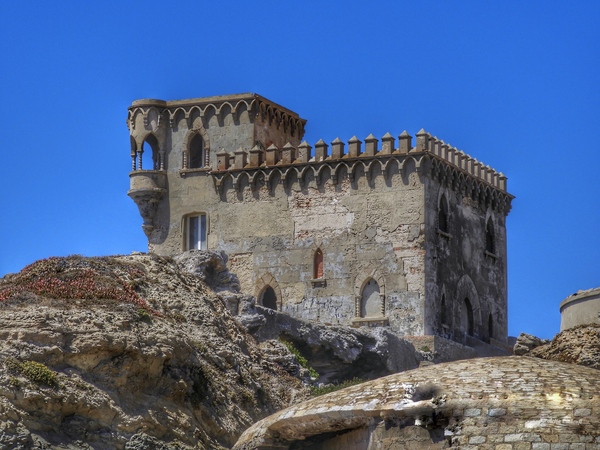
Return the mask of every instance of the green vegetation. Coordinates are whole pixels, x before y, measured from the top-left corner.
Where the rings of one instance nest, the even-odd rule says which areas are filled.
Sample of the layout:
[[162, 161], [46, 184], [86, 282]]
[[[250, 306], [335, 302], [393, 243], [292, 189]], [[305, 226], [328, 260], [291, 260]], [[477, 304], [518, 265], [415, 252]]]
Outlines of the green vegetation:
[[197, 341], [192, 341], [192, 345], [193, 345], [195, 349], [202, 353], [207, 353], [208, 351], [207, 347], [202, 343]]
[[310, 367], [306, 358], [300, 354], [299, 350], [290, 342], [285, 340], [279, 339], [296, 358], [301, 367], [308, 369], [310, 377], [315, 379], [319, 377], [319, 375], [314, 368]]
[[[53, 387], [58, 386], [57, 374], [42, 363], [31, 361], [20, 362], [15, 358], [10, 357], [5, 359], [4, 364], [10, 373], [19, 373], [38, 385], [45, 385]], [[18, 378], [12, 375], [9, 380], [10, 384], [16, 387], [20, 385]]]
[[152, 319], [152, 318], [150, 314], [146, 309], [142, 308], [138, 308], [137, 312], [138, 316], [138, 320], [142, 322], [151, 323]]
[[7, 357], [4, 361], [4, 365], [9, 372], [14, 374], [15, 373], [20, 373], [21, 371], [21, 362], [16, 359], [17, 358], [11, 357]]
[[32, 361], [24, 361], [21, 366], [21, 370], [22, 374], [33, 382], [39, 384], [44, 384], [50, 386], [57, 386], [58, 382], [56, 373], [51, 370], [43, 364], [38, 362]]
[[365, 380], [356, 377], [349, 380], [347, 380], [339, 384], [335, 385], [332, 384], [324, 386], [311, 386], [311, 396], [316, 397], [326, 394], [345, 388], [359, 384], [364, 382]]

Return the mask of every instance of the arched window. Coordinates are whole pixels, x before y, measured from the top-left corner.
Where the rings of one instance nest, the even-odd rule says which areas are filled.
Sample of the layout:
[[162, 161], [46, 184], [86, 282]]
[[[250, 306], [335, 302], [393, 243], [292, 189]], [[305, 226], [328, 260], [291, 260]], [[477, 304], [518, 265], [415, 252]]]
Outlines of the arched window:
[[317, 249], [314, 254], [313, 267], [313, 278], [316, 279], [322, 279], [323, 277], [323, 254], [321, 250], [322, 249]]
[[263, 291], [260, 298], [260, 304], [265, 307], [270, 309], [277, 310], [277, 298], [276, 294], [274, 290], [271, 286], [267, 286]]
[[142, 150], [143, 158], [142, 160], [142, 155], [139, 155], [139, 170], [160, 170], [159, 153], [159, 147], [157, 139], [154, 135], [151, 134], [147, 136], [142, 145]]
[[471, 304], [468, 298], [465, 298], [463, 306], [462, 315], [461, 325], [467, 332], [469, 336], [474, 336], [474, 331], [473, 310]]
[[440, 320], [442, 325], [447, 325], [446, 303], [446, 301], [445, 294], [442, 294], [440, 308]]
[[486, 247], [486, 251], [492, 254], [495, 254], [495, 239], [494, 226], [492, 221], [489, 217], [486, 226], [486, 239], [485, 243]]
[[189, 159], [188, 168], [192, 169], [201, 168], [204, 166], [204, 145], [203, 140], [200, 134], [196, 134], [191, 141], [188, 148], [189, 154]]
[[361, 317], [377, 317], [382, 315], [381, 301], [379, 284], [371, 277], [364, 286], [361, 295]]
[[448, 207], [445, 195], [441, 195], [438, 211], [438, 229], [443, 232], [448, 233]]

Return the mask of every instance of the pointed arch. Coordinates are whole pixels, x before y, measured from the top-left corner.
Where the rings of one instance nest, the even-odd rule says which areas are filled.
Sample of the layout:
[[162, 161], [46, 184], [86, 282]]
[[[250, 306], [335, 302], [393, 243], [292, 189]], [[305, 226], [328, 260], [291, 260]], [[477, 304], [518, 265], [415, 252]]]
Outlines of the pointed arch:
[[[139, 164], [138, 170], [160, 170], [160, 148], [159, 143], [157, 138], [154, 134], [150, 132], [145, 135], [140, 148], [138, 152]], [[143, 163], [142, 153], [147, 153], [145, 160], [146, 164]], [[153, 161], [149, 164], [148, 161]]]
[[313, 261], [313, 279], [318, 280], [324, 278], [324, 264], [323, 253], [321, 248], [316, 248], [318, 249], [314, 252]]
[[131, 156], [135, 156], [136, 155], [138, 150], [137, 147], [137, 143], [135, 139], [131, 134], [130, 136], [130, 148], [131, 146], [130, 154]]
[[440, 321], [442, 325], [447, 325], [447, 318], [446, 309], [447, 307], [446, 302], [446, 298], [445, 293], [442, 293], [440, 303]]
[[259, 302], [263, 307], [274, 310], [278, 310], [277, 306], [278, 302], [277, 296], [274, 290], [271, 286], [267, 285], [261, 293], [259, 298]]
[[456, 295], [456, 309], [454, 316], [455, 329], [460, 329], [465, 335], [478, 336], [482, 336], [482, 326], [481, 307], [478, 293], [472, 279], [467, 275], [463, 275], [457, 284]]
[[[260, 305], [271, 309], [280, 310], [282, 309], [282, 295], [280, 287], [274, 276], [270, 273], [267, 272], [257, 279], [255, 286], [255, 297]], [[275, 298], [273, 303], [273, 293]]]
[[496, 250], [496, 235], [493, 221], [491, 216], [487, 218], [485, 229], [485, 251], [491, 254], [495, 254]]
[[183, 158], [182, 167], [184, 169], [197, 169], [206, 167], [210, 165], [210, 144], [208, 134], [202, 125], [189, 129], [184, 137], [182, 153]]
[[363, 284], [361, 291], [360, 302], [360, 317], [364, 318], [371, 317], [379, 317], [383, 316], [382, 298], [379, 283], [373, 278], [368, 278]]
[[442, 191], [438, 204], [438, 229], [445, 233], [449, 233], [449, 214], [448, 201], [446, 195]]
[[[385, 315], [385, 298], [386, 285], [385, 280], [378, 268], [366, 268], [361, 270], [355, 279], [354, 287], [355, 301], [355, 317], [372, 317], [372, 314], [380, 317]], [[377, 292], [379, 301], [376, 308], [375, 302], [377, 298], [373, 292]], [[376, 310], [379, 313], [375, 314]]]
[[470, 336], [474, 336], [474, 321], [473, 308], [471, 302], [468, 297], [465, 297], [463, 301], [461, 312], [461, 326], [466, 333]]

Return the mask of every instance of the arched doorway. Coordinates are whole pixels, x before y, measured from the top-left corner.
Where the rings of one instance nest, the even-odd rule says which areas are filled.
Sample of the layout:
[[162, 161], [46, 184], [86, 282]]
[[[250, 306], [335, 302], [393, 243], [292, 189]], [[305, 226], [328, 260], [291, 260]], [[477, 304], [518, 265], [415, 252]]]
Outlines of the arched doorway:
[[463, 300], [464, 302], [463, 307], [461, 313], [462, 314], [461, 321], [461, 325], [466, 332], [467, 332], [469, 336], [474, 336], [474, 330], [473, 309], [468, 297]]
[[371, 277], [363, 287], [361, 298], [361, 317], [376, 317], [381, 316], [381, 308], [380, 287], [376, 280]]
[[264, 290], [260, 298], [260, 304], [264, 307], [275, 310], [277, 310], [277, 298], [276, 294], [274, 290], [271, 286], [267, 286]]

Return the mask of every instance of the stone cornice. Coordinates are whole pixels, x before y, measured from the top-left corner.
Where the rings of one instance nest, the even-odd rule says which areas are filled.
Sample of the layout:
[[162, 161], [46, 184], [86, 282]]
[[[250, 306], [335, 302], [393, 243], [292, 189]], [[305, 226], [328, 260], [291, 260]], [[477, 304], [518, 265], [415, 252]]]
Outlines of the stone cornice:
[[247, 111], [259, 116], [270, 123], [274, 122], [300, 131], [300, 136], [303, 136], [306, 121], [296, 113], [255, 93], [240, 94], [171, 101], [167, 101], [156, 99], [142, 99], [134, 101], [128, 109], [127, 124], [130, 130], [135, 128], [135, 117], [139, 114], [143, 115], [145, 123], [149, 112], [154, 110], [158, 115], [160, 120], [168, 120], [169, 124], [173, 129], [178, 114], [183, 114], [184, 119], [188, 119], [195, 110], [202, 118], [212, 109], [217, 116], [221, 114], [224, 108], [228, 106], [230, 113], [235, 114], [243, 104]]

